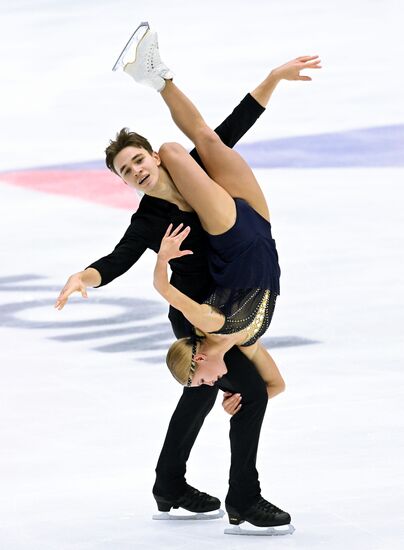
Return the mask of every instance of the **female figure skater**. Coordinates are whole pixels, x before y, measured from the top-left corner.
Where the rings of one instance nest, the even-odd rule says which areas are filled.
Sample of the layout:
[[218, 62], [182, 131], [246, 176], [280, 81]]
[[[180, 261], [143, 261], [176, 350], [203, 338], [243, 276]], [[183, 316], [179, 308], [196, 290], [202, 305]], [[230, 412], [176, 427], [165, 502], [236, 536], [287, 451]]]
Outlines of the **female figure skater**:
[[[188, 338], [181, 338], [171, 346], [167, 355], [167, 363], [176, 380], [185, 386], [212, 385], [227, 372], [223, 355], [236, 344], [249, 359], [253, 361], [267, 386], [269, 398], [284, 390], [284, 382], [272, 358], [259, 341], [270, 324], [279, 292], [280, 271], [275, 243], [272, 237], [268, 206], [261, 189], [251, 169], [239, 154], [225, 145], [206, 123], [196, 108], [172, 81], [172, 74], [159, 57], [150, 64], [150, 45], [156, 41], [156, 34], [148, 31], [138, 45], [135, 62], [126, 64], [124, 70], [138, 82], [150, 85], [158, 90], [169, 108], [174, 121], [179, 128], [194, 144], [207, 172], [203, 171], [182, 146], [175, 143], [164, 144], [153, 158], [159, 169], [154, 169], [149, 160], [133, 151], [121, 151], [113, 158], [113, 168], [129, 184], [134, 181], [146, 192], [153, 193], [161, 186], [162, 175], [167, 187], [174, 184], [179, 194], [177, 200], [180, 208], [195, 210], [209, 241], [209, 265], [215, 288], [203, 304], [197, 303], [168, 282], [167, 265], [170, 260], [191, 254], [192, 250], [179, 250], [190, 231], [188, 227], [170, 225], [162, 239], [154, 274], [154, 284], [159, 293], [195, 327], [195, 336]], [[308, 68], [321, 68], [318, 56], [303, 56], [277, 68], [279, 79], [298, 80], [311, 80], [309, 76], [300, 76], [300, 70]]]

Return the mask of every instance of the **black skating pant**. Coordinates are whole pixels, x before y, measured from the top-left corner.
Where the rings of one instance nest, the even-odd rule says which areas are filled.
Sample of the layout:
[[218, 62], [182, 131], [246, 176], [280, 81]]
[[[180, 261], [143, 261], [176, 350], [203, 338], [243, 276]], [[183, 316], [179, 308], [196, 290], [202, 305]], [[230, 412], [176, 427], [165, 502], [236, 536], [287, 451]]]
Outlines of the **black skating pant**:
[[219, 389], [242, 394], [242, 406], [239, 412], [230, 418], [230, 428], [231, 462], [229, 481], [229, 488], [226, 501], [241, 511], [246, 509], [260, 496], [260, 487], [256, 465], [257, 450], [262, 422], [264, 417], [268, 400], [266, 386], [253, 365], [237, 348], [233, 348], [225, 356], [228, 372], [214, 387], [205, 385], [195, 388], [185, 388], [169, 424], [168, 430], [156, 469], [156, 480], [153, 490], [155, 494], [175, 498], [183, 493], [185, 486], [186, 463], [206, 416], [214, 405]]

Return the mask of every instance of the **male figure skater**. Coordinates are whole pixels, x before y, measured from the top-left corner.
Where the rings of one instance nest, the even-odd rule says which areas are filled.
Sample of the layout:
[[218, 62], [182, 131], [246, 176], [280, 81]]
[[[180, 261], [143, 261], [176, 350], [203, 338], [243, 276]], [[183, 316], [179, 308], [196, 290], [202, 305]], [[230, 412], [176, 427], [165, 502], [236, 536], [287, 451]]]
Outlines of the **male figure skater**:
[[[231, 394], [242, 393], [243, 404], [232, 417], [230, 423], [231, 460], [229, 490], [226, 499], [227, 510], [237, 510], [237, 517], [229, 517], [232, 524], [247, 521], [258, 526], [288, 525], [291, 516], [262, 498], [256, 465], [256, 457], [260, 431], [268, 400], [267, 390], [264, 382], [250, 361], [236, 348], [232, 348], [225, 356], [226, 363], [229, 367], [228, 374], [213, 386], [202, 385], [197, 388], [185, 388], [170, 421], [164, 444], [156, 468], [156, 480], [152, 491], [160, 511], [168, 511], [173, 507], [180, 507], [196, 513], [217, 510], [220, 506], [220, 500], [189, 486], [185, 479], [186, 465], [190, 452], [206, 416], [213, 406], [219, 388]], [[195, 213], [182, 210], [174, 203], [145, 194], [136, 213], [132, 217], [130, 226], [112, 253], [94, 262], [83, 271], [71, 276], [57, 299], [56, 307], [62, 309], [71, 293], [78, 291], [85, 295], [87, 286], [97, 287], [105, 285], [131, 268], [148, 247], [158, 253], [161, 240], [169, 224], [176, 226], [182, 223], [192, 228], [187, 246], [194, 251], [193, 255], [176, 259], [171, 262], [172, 275], [171, 283], [194, 300], [203, 300], [208, 293], [211, 282], [206, 260], [206, 240], [200, 223]], [[215, 131], [226, 145], [233, 147], [264, 111], [273, 91], [280, 80], [276, 68], [263, 82], [242, 100], [232, 113]], [[176, 337], [189, 336], [191, 328], [182, 315], [177, 310], [170, 308], [169, 317]], [[117, 140], [113, 141], [107, 149], [107, 157], [112, 158], [112, 168], [114, 155], [131, 145], [131, 138], [137, 134], [121, 131]], [[203, 167], [195, 148], [190, 154]], [[153, 46], [154, 56], [158, 55], [157, 37]], [[154, 66], [161, 65], [160, 58], [154, 60]]]

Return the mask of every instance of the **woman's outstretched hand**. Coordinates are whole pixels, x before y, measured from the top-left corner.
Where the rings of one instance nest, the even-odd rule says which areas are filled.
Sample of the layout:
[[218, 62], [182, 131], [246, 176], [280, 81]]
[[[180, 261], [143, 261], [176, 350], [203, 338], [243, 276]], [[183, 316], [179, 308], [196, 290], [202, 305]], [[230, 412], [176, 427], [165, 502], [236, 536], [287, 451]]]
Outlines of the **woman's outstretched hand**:
[[311, 81], [312, 79], [310, 76], [300, 75], [300, 71], [306, 69], [321, 69], [321, 61], [318, 55], [315, 56], [302, 56], [292, 60], [272, 70], [271, 74], [280, 80], [292, 80]]
[[181, 257], [187, 255], [194, 253], [190, 250], [179, 250], [182, 243], [188, 235], [190, 231], [190, 227], [186, 227], [182, 230], [183, 224], [181, 223], [178, 227], [172, 230], [174, 224], [170, 224], [161, 242], [160, 248], [158, 254], [158, 259], [167, 262], [172, 259]]
[[241, 395], [239, 394], [234, 394], [230, 392], [224, 392], [223, 397], [222, 405], [224, 409], [229, 415], [233, 415], [237, 413], [241, 408]]

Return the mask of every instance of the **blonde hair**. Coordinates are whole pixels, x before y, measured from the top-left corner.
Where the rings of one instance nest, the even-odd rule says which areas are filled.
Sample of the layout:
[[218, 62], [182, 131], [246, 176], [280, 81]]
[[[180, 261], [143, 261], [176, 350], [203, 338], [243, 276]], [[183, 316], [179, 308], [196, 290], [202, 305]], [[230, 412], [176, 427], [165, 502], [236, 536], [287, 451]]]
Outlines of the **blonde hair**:
[[174, 342], [169, 349], [166, 356], [166, 363], [173, 377], [182, 385], [187, 385], [188, 380], [190, 375], [192, 355], [192, 341], [188, 338], [181, 338]]

